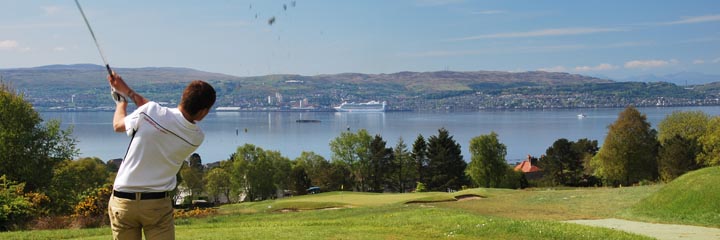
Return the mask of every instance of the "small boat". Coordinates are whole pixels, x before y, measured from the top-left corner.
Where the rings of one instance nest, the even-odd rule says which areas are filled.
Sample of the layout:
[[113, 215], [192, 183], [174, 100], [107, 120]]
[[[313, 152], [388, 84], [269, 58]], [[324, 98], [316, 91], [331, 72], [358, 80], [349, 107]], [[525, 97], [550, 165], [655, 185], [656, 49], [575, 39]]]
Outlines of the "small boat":
[[582, 119], [588, 116], [582, 113], [581, 113], [577, 115], [578, 119]]
[[321, 122], [321, 120], [313, 119], [299, 119], [295, 121], [298, 123], [317, 123]]

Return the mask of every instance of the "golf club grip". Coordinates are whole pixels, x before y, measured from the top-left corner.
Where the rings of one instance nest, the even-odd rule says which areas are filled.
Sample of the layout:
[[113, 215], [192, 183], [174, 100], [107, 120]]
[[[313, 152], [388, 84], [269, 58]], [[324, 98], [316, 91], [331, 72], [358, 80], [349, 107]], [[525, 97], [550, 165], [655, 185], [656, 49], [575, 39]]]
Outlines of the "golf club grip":
[[105, 66], [109, 75], [113, 75], [112, 71], [109, 65], [110, 64], [106, 64]]

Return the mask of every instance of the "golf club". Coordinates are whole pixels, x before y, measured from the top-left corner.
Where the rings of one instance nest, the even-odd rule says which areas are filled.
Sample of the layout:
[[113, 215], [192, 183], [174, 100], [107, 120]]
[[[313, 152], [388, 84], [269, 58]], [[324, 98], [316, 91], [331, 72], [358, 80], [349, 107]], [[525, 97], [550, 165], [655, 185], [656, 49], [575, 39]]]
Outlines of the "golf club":
[[93, 39], [96, 46], [108, 72], [108, 74], [112, 75], [112, 71], [106, 58], [98, 42], [93, 30], [90, 25], [78, 0], [75, 0], [76, 5], [81, 14], [88, 29]]
[[[112, 76], [113, 72], [110, 67], [108, 62], [104, 54], [90, 25], [78, 0], [75, 0], [76, 5], [81, 14], [88, 29], [92, 37], [101, 57], [108, 73], [108, 74]], [[114, 101], [117, 102], [126, 102], [126, 101], [125, 97], [115, 91], [115, 89], [111, 87], [111, 95]]]

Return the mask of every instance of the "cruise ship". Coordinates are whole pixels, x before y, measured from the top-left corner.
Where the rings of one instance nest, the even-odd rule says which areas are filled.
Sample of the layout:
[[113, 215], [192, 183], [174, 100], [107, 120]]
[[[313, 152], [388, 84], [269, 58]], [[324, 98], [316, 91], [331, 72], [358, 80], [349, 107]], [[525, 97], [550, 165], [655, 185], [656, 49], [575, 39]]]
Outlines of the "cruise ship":
[[334, 107], [337, 111], [342, 112], [384, 112], [386, 108], [386, 101], [381, 102], [375, 101], [370, 101], [365, 103], [354, 103], [343, 102], [340, 106]]

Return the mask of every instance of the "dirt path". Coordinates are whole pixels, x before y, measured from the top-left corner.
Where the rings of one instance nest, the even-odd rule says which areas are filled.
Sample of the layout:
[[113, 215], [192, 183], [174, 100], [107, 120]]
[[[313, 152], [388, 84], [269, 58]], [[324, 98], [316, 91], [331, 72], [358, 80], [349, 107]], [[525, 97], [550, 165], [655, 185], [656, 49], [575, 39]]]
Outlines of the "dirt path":
[[688, 239], [698, 239], [696, 240], [713, 239], [715, 240], [720, 239], [720, 229], [716, 228], [701, 227], [684, 225], [662, 224], [639, 222], [617, 219], [602, 219], [598, 220], [579, 220], [567, 221], [567, 222], [592, 226], [604, 227], [627, 232], [644, 235], [663, 240]]

